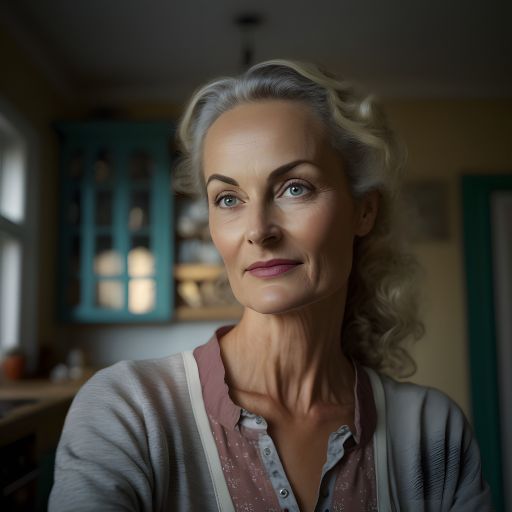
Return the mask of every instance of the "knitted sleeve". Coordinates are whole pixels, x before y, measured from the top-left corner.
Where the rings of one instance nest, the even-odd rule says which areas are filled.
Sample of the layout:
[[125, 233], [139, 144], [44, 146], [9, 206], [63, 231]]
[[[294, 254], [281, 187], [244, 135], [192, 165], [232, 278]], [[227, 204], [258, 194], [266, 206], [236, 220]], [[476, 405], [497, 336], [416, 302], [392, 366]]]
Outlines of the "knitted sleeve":
[[462, 410], [452, 399], [439, 390], [410, 383], [398, 382], [386, 377], [382, 381], [385, 386], [388, 429], [388, 457], [390, 473], [390, 484], [394, 501], [401, 511], [428, 512], [489, 512], [493, 511], [489, 487], [482, 477], [479, 449], [471, 427]]
[[153, 479], [148, 448], [146, 427], [136, 391], [131, 384], [129, 363], [122, 362], [97, 373], [84, 385], [75, 398], [68, 413], [57, 451], [55, 469], [55, 482], [50, 495], [49, 512], [75, 511], [151, 511]]

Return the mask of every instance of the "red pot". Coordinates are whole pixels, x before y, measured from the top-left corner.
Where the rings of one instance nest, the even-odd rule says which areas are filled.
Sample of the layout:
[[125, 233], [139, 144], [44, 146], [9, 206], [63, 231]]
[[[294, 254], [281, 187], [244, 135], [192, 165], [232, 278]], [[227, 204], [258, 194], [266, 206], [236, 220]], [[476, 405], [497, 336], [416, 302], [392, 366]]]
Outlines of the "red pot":
[[24, 374], [25, 368], [25, 357], [21, 355], [10, 355], [3, 358], [2, 365], [3, 375], [10, 380], [18, 380], [22, 378]]

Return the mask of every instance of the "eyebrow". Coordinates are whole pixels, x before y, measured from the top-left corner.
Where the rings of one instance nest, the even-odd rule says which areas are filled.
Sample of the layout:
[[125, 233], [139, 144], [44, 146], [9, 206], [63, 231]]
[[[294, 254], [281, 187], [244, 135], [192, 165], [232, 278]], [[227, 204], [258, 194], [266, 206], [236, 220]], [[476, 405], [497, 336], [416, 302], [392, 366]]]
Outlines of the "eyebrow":
[[[296, 160], [291, 162], [284, 164], [280, 166], [271, 172], [268, 178], [268, 181], [271, 181], [284, 174], [290, 171], [294, 168], [301, 164], [306, 163], [313, 164], [313, 162], [306, 160]], [[239, 186], [239, 183], [234, 179], [230, 177], [219, 174], [211, 174], [208, 179], [205, 186], [207, 187], [210, 182], [215, 179], [235, 186]]]

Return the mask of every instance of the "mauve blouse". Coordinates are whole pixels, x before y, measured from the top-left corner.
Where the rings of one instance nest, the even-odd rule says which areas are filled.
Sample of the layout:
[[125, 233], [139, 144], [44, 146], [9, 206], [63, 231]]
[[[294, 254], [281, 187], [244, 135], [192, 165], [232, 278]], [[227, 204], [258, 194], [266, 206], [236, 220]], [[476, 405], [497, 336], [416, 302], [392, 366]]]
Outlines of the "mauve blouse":
[[[194, 349], [194, 356], [197, 362], [205, 406], [219, 455], [226, 482], [236, 511], [241, 512], [274, 512], [281, 511], [296, 512], [300, 510], [275, 446], [268, 432], [266, 420], [238, 406], [231, 400], [225, 380], [225, 371], [220, 352], [219, 339], [234, 326], [225, 326], [218, 329], [208, 342]], [[376, 488], [373, 449], [373, 435], [376, 425], [376, 412], [371, 385], [366, 372], [352, 359], [355, 371], [355, 433], [346, 425], [342, 425], [329, 436], [325, 463], [322, 470], [318, 500], [314, 512], [377, 511]]]

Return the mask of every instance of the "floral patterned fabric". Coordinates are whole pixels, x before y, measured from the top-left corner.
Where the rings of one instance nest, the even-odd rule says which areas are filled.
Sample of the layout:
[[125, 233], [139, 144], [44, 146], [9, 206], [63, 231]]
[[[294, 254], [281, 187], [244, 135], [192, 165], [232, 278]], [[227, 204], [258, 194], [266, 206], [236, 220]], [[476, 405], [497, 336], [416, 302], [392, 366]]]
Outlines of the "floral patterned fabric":
[[[236, 405], [231, 399], [225, 380], [225, 371], [220, 353], [219, 339], [233, 327], [227, 326], [218, 329], [209, 342], [196, 348], [193, 353], [198, 365], [205, 406], [229, 491], [236, 510], [242, 512], [275, 512], [279, 511], [298, 512], [299, 507], [273, 441], [267, 430], [267, 423], [265, 419]], [[364, 511], [377, 511], [375, 471], [373, 453], [373, 435], [376, 424], [376, 412], [371, 385], [367, 373], [352, 359], [356, 376], [354, 389], [355, 401], [355, 433], [346, 425], [340, 425], [337, 431], [330, 434], [325, 463], [322, 471], [318, 499], [315, 510], [319, 512]]]

